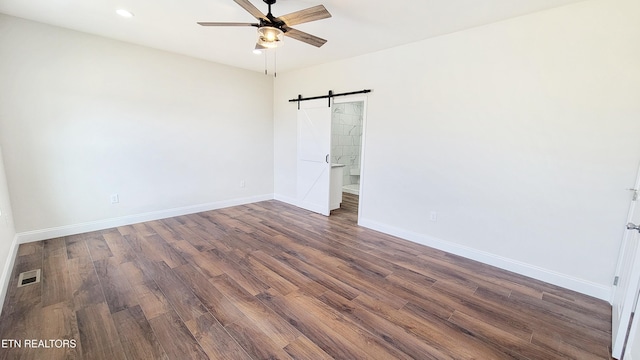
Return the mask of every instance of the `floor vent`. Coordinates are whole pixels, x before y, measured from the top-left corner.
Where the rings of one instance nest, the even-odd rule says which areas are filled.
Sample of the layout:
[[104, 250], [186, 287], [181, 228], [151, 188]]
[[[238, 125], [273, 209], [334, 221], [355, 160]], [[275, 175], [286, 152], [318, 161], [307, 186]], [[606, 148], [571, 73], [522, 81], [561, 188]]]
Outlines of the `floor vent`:
[[18, 280], [18, 287], [22, 287], [28, 285], [38, 283], [40, 282], [41, 274], [41, 269], [38, 269], [29, 271], [21, 273], [20, 274]]

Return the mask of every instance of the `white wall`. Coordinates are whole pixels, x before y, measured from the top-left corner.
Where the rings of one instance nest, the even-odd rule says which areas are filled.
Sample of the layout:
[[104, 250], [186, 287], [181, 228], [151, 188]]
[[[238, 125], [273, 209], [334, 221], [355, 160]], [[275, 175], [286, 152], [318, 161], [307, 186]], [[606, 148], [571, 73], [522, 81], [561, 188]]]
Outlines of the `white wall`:
[[331, 128], [332, 132], [331, 139], [331, 153], [332, 163], [344, 164], [343, 173], [343, 185], [359, 184], [359, 176], [355, 176], [351, 175], [351, 169], [360, 170], [361, 145], [363, 124], [363, 102], [351, 102], [349, 103], [337, 103], [333, 106], [331, 118], [332, 123]]
[[[362, 224], [468, 256], [609, 300], [610, 290], [630, 196], [640, 158], [640, 3], [634, 0], [591, 0], [338, 62], [281, 74], [275, 82], [275, 194], [279, 199], [296, 198], [296, 105], [286, 101], [299, 95], [308, 96], [370, 88], [362, 179], [361, 220]], [[429, 211], [438, 211], [438, 222], [428, 222]]]
[[[11, 17], [0, 15], [0, 139], [3, 149], [16, 229], [20, 234], [63, 228], [110, 219], [120, 219], [143, 214], [169, 214], [171, 209], [199, 210], [218, 205], [273, 197], [273, 80], [260, 74]], [[112, 206], [109, 195], [119, 193], [120, 203]]]
[[[9, 276], [12, 268], [14, 253], [18, 248], [14, 243], [15, 233], [10, 200], [2, 158], [2, 150], [0, 146], [0, 304], [3, 304], [6, 293], [6, 285], [9, 280]], [[2, 305], [0, 305], [1, 312]]]

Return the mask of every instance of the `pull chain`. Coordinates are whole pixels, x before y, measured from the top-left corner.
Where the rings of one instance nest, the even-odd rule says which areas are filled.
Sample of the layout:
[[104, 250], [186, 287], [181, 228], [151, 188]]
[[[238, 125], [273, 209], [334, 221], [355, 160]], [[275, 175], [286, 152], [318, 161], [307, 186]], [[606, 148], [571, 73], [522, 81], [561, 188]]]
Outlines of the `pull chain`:
[[[268, 75], [268, 54], [270, 50], [265, 49], [263, 50], [264, 54], [264, 71], [265, 75]], [[273, 74], [274, 72], [274, 77], [277, 77], [277, 53], [276, 49], [273, 49], [273, 57], [274, 69]]]

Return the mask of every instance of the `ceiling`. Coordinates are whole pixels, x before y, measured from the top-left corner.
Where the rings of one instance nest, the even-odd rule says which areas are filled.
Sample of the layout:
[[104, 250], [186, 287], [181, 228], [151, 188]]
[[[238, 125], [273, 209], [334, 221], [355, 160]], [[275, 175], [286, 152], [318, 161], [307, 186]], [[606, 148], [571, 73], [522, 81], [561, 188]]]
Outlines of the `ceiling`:
[[[196, 21], [255, 22], [254, 18], [232, 0], [0, 0], [0, 13], [11, 15], [88, 33], [260, 72], [265, 69], [265, 55], [256, 55], [252, 53], [256, 40], [256, 29], [252, 27], [204, 27], [197, 25]], [[275, 17], [321, 4], [332, 14], [331, 18], [298, 25], [294, 28], [329, 40], [323, 47], [317, 48], [287, 37], [284, 45], [277, 50], [277, 69], [281, 72], [351, 57], [502, 20], [584, 0], [351, 0], [278, 0], [271, 10]], [[121, 7], [136, 14], [133, 18], [122, 18], [114, 12]], [[250, 1], [265, 14], [268, 6], [261, 0]], [[273, 55], [268, 58], [272, 68]]]

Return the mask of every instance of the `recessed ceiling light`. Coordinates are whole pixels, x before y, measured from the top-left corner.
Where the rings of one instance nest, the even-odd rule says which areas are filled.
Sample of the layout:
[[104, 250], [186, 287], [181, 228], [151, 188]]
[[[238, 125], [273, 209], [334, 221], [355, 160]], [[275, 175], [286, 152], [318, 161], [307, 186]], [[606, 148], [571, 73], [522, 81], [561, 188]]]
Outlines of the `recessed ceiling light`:
[[119, 9], [115, 11], [117, 12], [116, 13], [121, 16], [126, 18], [130, 18], [134, 16], [135, 15], [131, 12], [127, 10], [123, 9]]

